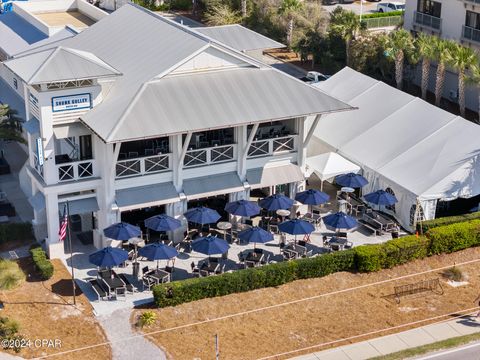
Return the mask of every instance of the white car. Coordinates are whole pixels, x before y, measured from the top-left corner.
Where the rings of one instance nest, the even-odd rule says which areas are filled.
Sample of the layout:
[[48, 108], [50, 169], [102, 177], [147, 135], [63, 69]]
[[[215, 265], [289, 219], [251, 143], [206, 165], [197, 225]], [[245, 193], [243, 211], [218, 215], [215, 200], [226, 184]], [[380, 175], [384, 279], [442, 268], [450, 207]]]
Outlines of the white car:
[[315, 83], [326, 80], [330, 77], [332, 76], [328, 75], [325, 75], [321, 73], [314, 71], [309, 71], [306, 76], [300, 79], [301, 80], [305, 82], [310, 84]]
[[401, 2], [387, 2], [385, 3], [381, 3], [377, 5], [377, 11], [381, 13], [383, 13], [395, 11], [404, 11], [405, 9], [405, 4]]

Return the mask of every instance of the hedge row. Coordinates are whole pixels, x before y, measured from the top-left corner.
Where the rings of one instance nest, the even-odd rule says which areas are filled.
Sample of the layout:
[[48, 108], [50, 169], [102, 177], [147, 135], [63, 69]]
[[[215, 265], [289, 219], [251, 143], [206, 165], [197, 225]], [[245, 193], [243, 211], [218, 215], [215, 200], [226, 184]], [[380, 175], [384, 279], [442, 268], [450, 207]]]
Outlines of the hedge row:
[[362, 19], [375, 18], [387, 17], [396, 16], [401, 16], [403, 15], [403, 11], [393, 11], [389, 12], [379, 12], [368, 14], [366, 14], [362, 15]]
[[446, 217], [425, 221], [417, 224], [417, 230], [420, 232], [423, 227], [423, 233], [426, 233], [430, 229], [436, 228], [436, 227], [448, 225], [456, 223], [469, 221], [471, 220], [480, 219], [480, 212], [476, 212], [472, 213], [455, 216]]
[[42, 280], [47, 280], [52, 277], [54, 272], [54, 268], [52, 264], [48, 258], [44, 250], [39, 246], [37, 247], [32, 247], [30, 250], [31, 255], [35, 265], [35, 267], [39, 272]]
[[33, 237], [32, 227], [30, 223], [10, 223], [6, 224], [0, 224], [0, 243], [4, 243], [8, 241], [27, 240], [31, 240]]
[[189, 279], [155, 286], [153, 292], [155, 302], [158, 307], [174, 306], [179, 304], [196, 300], [280, 285], [299, 279], [322, 277], [336, 272], [345, 271], [373, 272], [403, 264], [416, 259], [421, 259], [435, 254], [448, 253], [480, 245], [480, 219], [431, 229], [425, 236], [418, 236], [412, 235], [392, 240], [382, 244], [359, 246], [347, 251], [332, 253], [316, 257], [272, 264], [257, 268], [252, 268], [210, 277]]

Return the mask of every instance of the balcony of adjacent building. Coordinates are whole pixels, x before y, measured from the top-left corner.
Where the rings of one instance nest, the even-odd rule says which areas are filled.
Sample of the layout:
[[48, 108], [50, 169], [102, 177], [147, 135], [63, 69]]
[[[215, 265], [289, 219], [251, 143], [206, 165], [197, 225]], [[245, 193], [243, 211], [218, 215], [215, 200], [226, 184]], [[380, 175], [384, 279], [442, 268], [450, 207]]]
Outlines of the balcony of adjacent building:
[[441, 32], [442, 22], [441, 15], [442, 7], [442, 3], [437, 1], [429, 0], [417, 0], [417, 11], [414, 12], [414, 25], [422, 29], [426, 29], [430, 30], [434, 32]]
[[[277, 155], [290, 152], [295, 152], [296, 150], [297, 135], [295, 129], [295, 119], [291, 119], [289, 120], [277, 121], [261, 124], [260, 124], [247, 154], [247, 159]], [[253, 126], [249, 126], [249, 134]]]
[[[479, 46], [480, 44], [480, 13], [472, 11], [466, 11], [465, 25], [462, 25], [462, 40], [473, 44]], [[480, 0], [479, 0], [479, 4], [480, 4]]]
[[171, 157], [169, 139], [168, 137], [160, 137], [151, 139], [132, 141], [121, 143], [117, 162], [116, 163], [116, 178], [123, 178], [135, 176], [141, 176], [163, 172], [171, 170]]
[[92, 139], [92, 135], [82, 135], [63, 138], [55, 138], [55, 164], [58, 178], [58, 182], [82, 180], [94, 177], [94, 165]]

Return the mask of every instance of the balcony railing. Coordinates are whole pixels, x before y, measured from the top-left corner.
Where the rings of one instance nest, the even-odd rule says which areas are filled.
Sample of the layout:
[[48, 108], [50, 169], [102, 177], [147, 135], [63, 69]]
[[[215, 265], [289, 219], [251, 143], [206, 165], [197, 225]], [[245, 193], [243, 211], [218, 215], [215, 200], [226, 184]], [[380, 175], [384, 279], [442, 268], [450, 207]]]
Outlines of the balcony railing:
[[462, 0], [467, 3], [480, 5], [480, 0]]
[[79, 161], [67, 163], [64, 163], [57, 165], [58, 173], [58, 182], [77, 180], [93, 177], [93, 160], [82, 160], [84, 161]]
[[415, 11], [414, 14], [414, 20], [416, 24], [423, 26], [428, 27], [432, 29], [440, 31], [442, 23], [442, 19], [438, 17], [433, 16], [423, 13]]
[[230, 145], [216, 146], [214, 147], [198, 149], [188, 150], [185, 155], [184, 162], [184, 168], [214, 164], [235, 160], [236, 144], [232, 144]]
[[462, 34], [463, 38], [471, 41], [478, 42], [480, 43], [480, 30], [478, 30], [474, 28], [466, 26], [462, 26]]
[[122, 178], [132, 176], [140, 176], [155, 173], [166, 171], [170, 170], [170, 154], [160, 154], [162, 155], [157, 155], [139, 158], [128, 159], [124, 160], [117, 161], [116, 166], [116, 178]]
[[34, 167], [38, 174], [43, 178], [43, 166], [39, 164], [39, 162], [38, 157], [36, 153], [32, 153], [34, 161]]
[[288, 136], [280, 137], [253, 141], [248, 151], [247, 158], [252, 158], [256, 157], [269, 156], [285, 152], [291, 152], [295, 151], [295, 143], [296, 135], [290, 135]]

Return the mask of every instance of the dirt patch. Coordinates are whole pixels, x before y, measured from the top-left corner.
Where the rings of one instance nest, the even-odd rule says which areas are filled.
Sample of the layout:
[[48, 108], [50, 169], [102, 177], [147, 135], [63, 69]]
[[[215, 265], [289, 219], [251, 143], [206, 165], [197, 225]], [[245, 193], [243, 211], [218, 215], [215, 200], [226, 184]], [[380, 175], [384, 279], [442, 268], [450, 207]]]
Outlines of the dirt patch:
[[[157, 310], [158, 316], [157, 325], [148, 331], [167, 329], [310, 297], [312, 299], [281, 306], [275, 306], [264, 310], [172, 330], [152, 335], [148, 338], [166, 350], [174, 359], [214, 359], [214, 335], [218, 333], [221, 357], [231, 359], [255, 359], [366, 333], [460, 311], [475, 307], [474, 301], [480, 289], [480, 262], [460, 266], [462, 271], [469, 276], [469, 285], [454, 288], [447, 285], [441, 275], [441, 270], [389, 282], [384, 281], [408, 275], [479, 259], [480, 249], [469, 249], [455, 254], [437, 256], [376, 273], [366, 274], [336, 273], [324, 278], [297, 281], [283, 286], [199, 301], [178, 306]], [[398, 305], [393, 296], [394, 286], [408, 284], [439, 277], [444, 290], [443, 296], [429, 292], [403, 297]], [[341, 291], [363, 285], [370, 285], [355, 290]], [[310, 352], [322, 350], [326, 347], [311, 349]], [[368, 337], [360, 337], [355, 341], [363, 341]], [[288, 356], [292, 357], [303, 354], [299, 352]], [[376, 285], [368, 284], [383, 282]], [[415, 326], [426, 325], [422, 323]]]
[[[60, 260], [52, 260], [55, 270], [54, 275], [49, 281], [41, 282], [33, 270], [31, 259], [26, 258], [19, 261], [21, 267], [27, 275], [27, 281], [18, 288], [13, 290], [0, 292], [0, 300], [4, 302], [5, 308], [0, 312], [0, 316], [6, 316], [20, 322], [20, 333], [26, 338], [33, 342], [37, 339], [61, 340], [61, 347], [53, 348], [32, 346], [31, 348], [24, 348], [18, 355], [27, 358], [43, 356], [108, 341], [105, 334], [93, 315], [91, 306], [86, 298], [77, 287], [77, 307], [72, 306], [73, 302], [72, 284], [69, 273]], [[112, 359], [110, 346], [102, 346], [84, 351], [61, 355], [57, 359]]]

